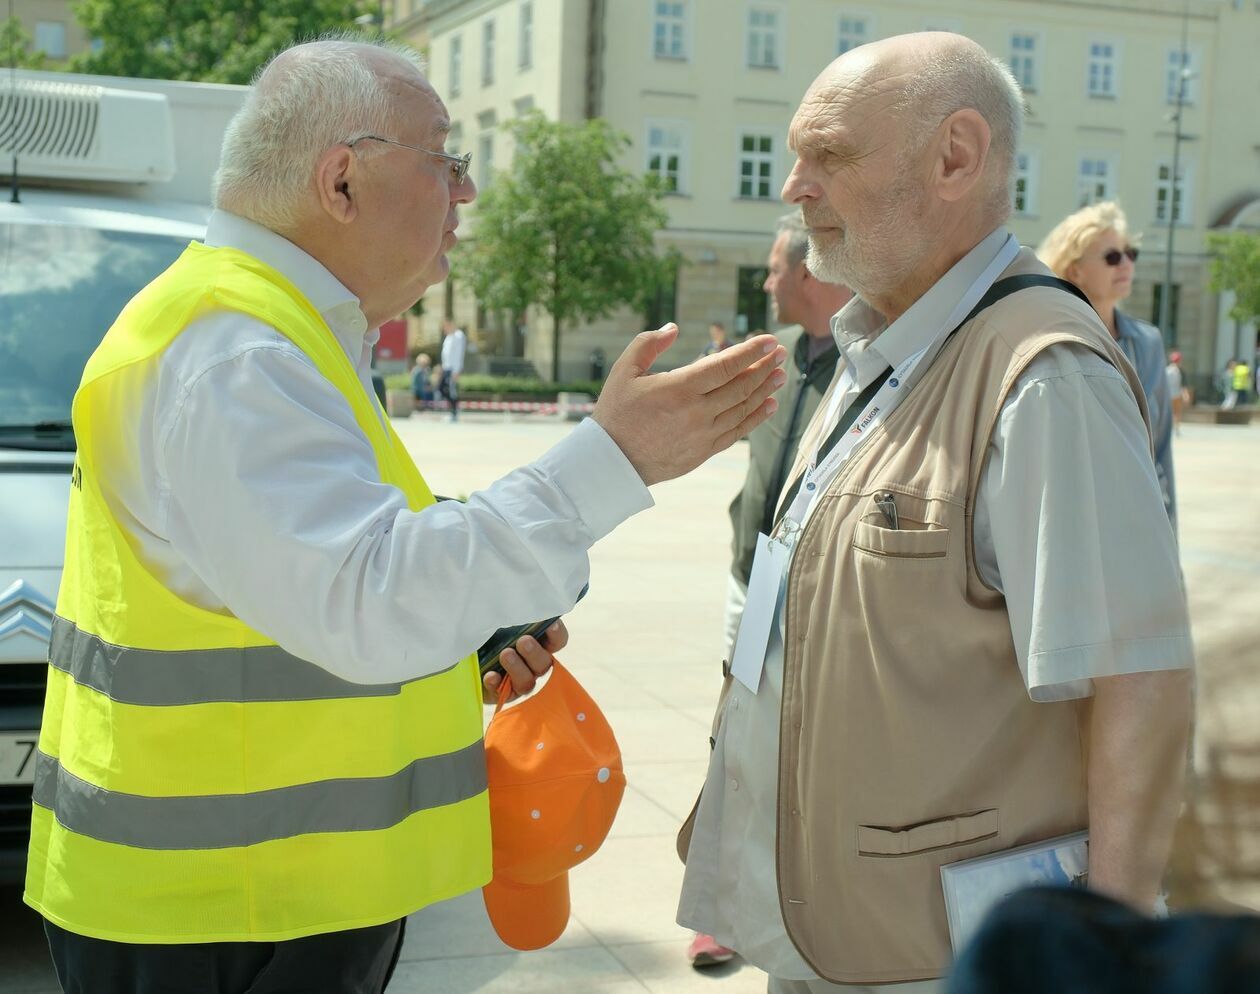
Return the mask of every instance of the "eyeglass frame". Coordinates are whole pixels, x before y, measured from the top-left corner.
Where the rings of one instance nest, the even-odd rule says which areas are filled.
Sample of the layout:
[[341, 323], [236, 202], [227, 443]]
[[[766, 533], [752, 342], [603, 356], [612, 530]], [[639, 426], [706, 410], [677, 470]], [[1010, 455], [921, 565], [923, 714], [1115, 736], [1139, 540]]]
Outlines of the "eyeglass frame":
[[1123, 250], [1114, 248], [1110, 249], [1101, 256], [1102, 261], [1109, 267], [1118, 267], [1126, 256], [1130, 262], [1136, 263], [1139, 256], [1139, 247], [1132, 245], [1126, 245]]
[[359, 136], [343, 143], [352, 150], [361, 141], [370, 140], [393, 145], [421, 152], [433, 156], [450, 164], [454, 172], [455, 185], [460, 185], [466, 180], [472, 157], [472, 152], [467, 152], [462, 155], [454, 155], [404, 143], [391, 139], [375, 135], [368, 134]]

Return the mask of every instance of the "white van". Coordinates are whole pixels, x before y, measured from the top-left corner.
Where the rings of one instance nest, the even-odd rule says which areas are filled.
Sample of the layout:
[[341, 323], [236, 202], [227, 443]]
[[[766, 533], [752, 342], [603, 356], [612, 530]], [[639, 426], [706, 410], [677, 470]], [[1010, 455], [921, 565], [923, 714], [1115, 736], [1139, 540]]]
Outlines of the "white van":
[[0, 883], [22, 877], [29, 831], [35, 747], [43, 703], [52, 619], [63, 560], [67, 503], [75, 446], [70, 420], [71, 401], [86, 360], [126, 302], [203, 233], [209, 210], [210, 185], [226, 123], [243, 101], [245, 87], [28, 72], [0, 78], [0, 193], [7, 177], [9, 194], [0, 198]]

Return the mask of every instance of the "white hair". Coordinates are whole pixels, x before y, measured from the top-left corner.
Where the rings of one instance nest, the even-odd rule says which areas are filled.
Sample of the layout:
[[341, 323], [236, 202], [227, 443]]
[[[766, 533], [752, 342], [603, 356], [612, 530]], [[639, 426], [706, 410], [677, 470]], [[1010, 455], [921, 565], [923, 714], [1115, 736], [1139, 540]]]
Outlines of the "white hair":
[[[396, 139], [398, 109], [374, 64], [383, 52], [406, 61], [423, 76], [426, 66], [416, 50], [393, 41], [369, 39], [351, 34], [337, 34], [281, 51], [257, 72], [246, 101], [227, 126], [213, 186], [213, 203], [217, 206], [283, 234], [298, 223], [316, 161], [329, 147], [370, 134]], [[356, 148], [363, 158], [386, 151], [379, 143], [369, 142]]]
[[909, 146], [916, 155], [939, 125], [956, 111], [967, 108], [977, 111], [989, 125], [991, 135], [989, 172], [993, 180], [989, 206], [997, 224], [1010, 215], [1016, 176], [1016, 153], [1021, 139], [1025, 115], [1025, 101], [1021, 87], [1006, 64], [974, 45], [959, 45], [940, 48], [923, 57], [905, 88], [900, 106], [909, 116], [911, 134], [921, 134], [922, 142]]

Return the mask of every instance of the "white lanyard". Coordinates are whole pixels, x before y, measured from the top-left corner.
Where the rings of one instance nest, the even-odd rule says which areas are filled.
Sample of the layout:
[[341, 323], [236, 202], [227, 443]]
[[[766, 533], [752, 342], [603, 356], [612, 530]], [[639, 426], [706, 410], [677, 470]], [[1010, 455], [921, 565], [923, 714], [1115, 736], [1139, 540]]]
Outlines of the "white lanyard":
[[963, 295], [929, 344], [900, 363], [844, 435], [825, 457], [821, 464], [817, 464], [818, 449], [839, 421], [841, 400], [853, 386], [851, 373], [847, 365], [831, 397], [822, 430], [819, 434], [797, 493], [775, 530], [774, 538], [790, 545], [809, 517], [817, 498], [835, 478], [843, 464], [859, 444], [883, 422], [908, 391], [910, 378], [925, 359], [930, 363], [944, 340], [970, 312], [1019, 253], [1019, 245], [1013, 235], [1009, 235], [995, 258]]

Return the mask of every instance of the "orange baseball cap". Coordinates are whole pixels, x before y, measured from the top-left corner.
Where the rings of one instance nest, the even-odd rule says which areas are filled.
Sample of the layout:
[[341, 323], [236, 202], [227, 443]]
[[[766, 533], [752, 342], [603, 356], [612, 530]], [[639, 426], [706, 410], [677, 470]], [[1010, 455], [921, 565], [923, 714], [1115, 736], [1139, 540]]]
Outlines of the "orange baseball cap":
[[545, 684], [531, 696], [504, 710], [501, 702], [485, 734], [493, 850], [493, 879], [482, 890], [491, 924], [504, 943], [519, 950], [539, 949], [555, 941], [564, 932], [570, 913], [568, 871], [592, 855], [603, 842], [614, 821], [626, 784], [619, 747], [607, 720], [574, 677], [556, 661]]

